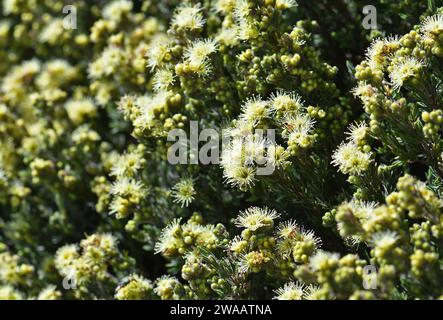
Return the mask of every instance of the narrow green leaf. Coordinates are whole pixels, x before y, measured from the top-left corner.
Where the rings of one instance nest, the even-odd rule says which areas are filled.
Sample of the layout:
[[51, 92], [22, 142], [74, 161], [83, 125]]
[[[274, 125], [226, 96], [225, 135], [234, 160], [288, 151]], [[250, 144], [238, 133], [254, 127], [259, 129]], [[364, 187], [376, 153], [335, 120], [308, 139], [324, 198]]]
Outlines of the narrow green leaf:
[[431, 12], [435, 12], [436, 11], [436, 7], [435, 0], [428, 0], [428, 8]]

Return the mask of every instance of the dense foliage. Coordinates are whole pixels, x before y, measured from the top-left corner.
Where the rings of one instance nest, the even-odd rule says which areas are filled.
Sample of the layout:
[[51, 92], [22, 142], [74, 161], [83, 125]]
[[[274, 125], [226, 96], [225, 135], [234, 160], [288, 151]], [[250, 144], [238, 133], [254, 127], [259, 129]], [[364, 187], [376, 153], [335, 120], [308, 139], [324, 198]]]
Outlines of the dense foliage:
[[[377, 29], [364, 29], [366, 1], [356, 0], [155, 0], [73, 1], [76, 25], [70, 29], [63, 0], [2, 0], [0, 28], [0, 299], [436, 299], [443, 296], [443, 10], [439, 0], [376, 0], [371, 3], [377, 11]], [[205, 150], [209, 137], [197, 137], [197, 153], [193, 147], [192, 126], [225, 135], [228, 141], [218, 153], [218, 143]], [[184, 163], [171, 163], [172, 151], [178, 144], [169, 136], [173, 132], [186, 132]], [[202, 149], [221, 160], [217, 164], [200, 161]], [[260, 137], [266, 130], [275, 130], [273, 139]], [[272, 170], [265, 175], [262, 171], [264, 162]]]

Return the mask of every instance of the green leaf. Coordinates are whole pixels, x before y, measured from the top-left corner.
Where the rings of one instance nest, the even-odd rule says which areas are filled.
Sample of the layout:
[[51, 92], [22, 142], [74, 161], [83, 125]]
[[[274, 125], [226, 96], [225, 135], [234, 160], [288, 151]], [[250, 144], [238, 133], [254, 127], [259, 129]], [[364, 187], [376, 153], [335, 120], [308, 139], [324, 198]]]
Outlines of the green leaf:
[[428, 8], [431, 12], [435, 12], [436, 11], [436, 7], [435, 0], [428, 0]]
[[348, 71], [352, 78], [354, 77], [355, 72], [355, 68], [351, 61], [347, 60], [346, 62], [346, 66]]

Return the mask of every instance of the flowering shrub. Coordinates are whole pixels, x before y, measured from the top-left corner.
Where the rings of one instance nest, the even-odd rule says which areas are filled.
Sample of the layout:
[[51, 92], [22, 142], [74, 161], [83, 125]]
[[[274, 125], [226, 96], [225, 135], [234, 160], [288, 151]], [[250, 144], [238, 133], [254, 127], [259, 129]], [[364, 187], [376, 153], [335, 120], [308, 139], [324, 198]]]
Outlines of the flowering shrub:
[[[431, 299], [443, 298], [443, 214], [443, 86], [443, 4], [439, 1], [375, 0], [377, 29], [364, 29], [366, 1], [248, 0], [78, 1], [66, 11], [62, 0], [3, 0], [0, 10], [0, 299]], [[192, 130], [213, 130], [206, 136]], [[179, 151], [179, 164], [170, 160]]]

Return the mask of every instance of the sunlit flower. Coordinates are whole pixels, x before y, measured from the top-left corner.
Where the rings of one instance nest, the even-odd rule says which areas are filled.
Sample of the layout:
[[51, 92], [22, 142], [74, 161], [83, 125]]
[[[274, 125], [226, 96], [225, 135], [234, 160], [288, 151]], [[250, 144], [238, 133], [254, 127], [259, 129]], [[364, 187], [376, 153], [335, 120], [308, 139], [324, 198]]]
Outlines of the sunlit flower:
[[359, 123], [355, 123], [351, 124], [347, 133], [348, 137], [349, 140], [352, 141], [357, 144], [361, 141], [364, 140], [368, 133], [369, 128], [368, 127], [365, 122], [361, 122]]
[[162, 253], [166, 256], [171, 255], [177, 251], [180, 243], [177, 237], [181, 232], [180, 219], [175, 219], [167, 225], [168, 226], [163, 229], [159, 238], [155, 245], [155, 253]]
[[153, 80], [154, 88], [157, 92], [161, 91], [168, 90], [171, 85], [173, 84], [175, 77], [174, 72], [170, 70], [166, 69], [159, 69], [154, 75]]
[[296, 0], [276, 0], [276, 7], [281, 10], [288, 9], [294, 7], [296, 7], [298, 5]]
[[326, 270], [330, 266], [338, 264], [339, 259], [339, 255], [340, 254], [327, 252], [322, 250], [318, 250], [314, 256], [310, 258], [309, 264], [311, 268], [315, 271], [322, 270], [320, 269], [326, 268]]
[[246, 101], [242, 106], [242, 113], [241, 118], [247, 121], [252, 122], [260, 121], [261, 120], [269, 115], [269, 111], [267, 102], [263, 100], [259, 97], [255, 97]]
[[202, 40], [198, 40], [193, 42], [190, 47], [185, 50], [184, 57], [192, 64], [199, 64], [206, 60], [211, 54], [216, 52], [218, 46], [216, 41], [212, 39], [206, 39]]
[[270, 258], [266, 256], [263, 252], [257, 251], [253, 251], [246, 254], [243, 254], [240, 259], [239, 264], [239, 271], [242, 273], [246, 273], [250, 272], [255, 273], [259, 272], [270, 260]]
[[164, 60], [169, 53], [171, 43], [170, 38], [163, 34], [159, 34], [154, 37], [151, 42], [148, 51], [146, 55], [148, 62], [148, 66], [152, 71], [156, 68], [163, 65]]
[[345, 174], [360, 174], [367, 169], [372, 161], [371, 158], [371, 153], [368, 153], [360, 151], [355, 143], [352, 141], [346, 143], [342, 143], [338, 148], [333, 154], [331, 163], [335, 166], [338, 166], [340, 171]]
[[185, 3], [178, 7], [176, 11], [173, 16], [171, 26], [177, 29], [181, 29], [193, 31], [202, 28], [205, 22], [205, 20], [202, 14], [202, 10], [199, 4], [194, 6], [188, 3]]
[[301, 97], [293, 93], [287, 93], [280, 91], [271, 96], [270, 102], [271, 110], [278, 115], [293, 113], [300, 111], [303, 107], [303, 103]]
[[174, 203], [175, 202], [179, 203], [182, 207], [187, 207], [195, 198], [196, 192], [194, 186], [194, 181], [191, 179], [184, 179], [177, 183], [172, 189], [173, 190], [172, 195], [174, 199]]
[[425, 38], [431, 39], [438, 36], [442, 31], [443, 33], [443, 15], [439, 14], [431, 16], [430, 16], [425, 19], [422, 23], [420, 27], [420, 31], [424, 34]]
[[370, 245], [374, 247], [376, 247], [380, 249], [387, 250], [393, 247], [396, 243], [399, 238], [399, 236], [396, 232], [392, 231], [381, 231], [383, 232], [378, 232], [374, 234], [370, 240]]
[[282, 300], [302, 300], [304, 296], [305, 292], [305, 285], [297, 282], [288, 282], [290, 283], [286, 283], [283, 287], [278, 289], [274, 291], [276, 295], [273, 299]]
[[412, 78], [418, 77], [421, 72], [425, 66], [423, 62], [414, 57], [408, 57], [398, 60], [400, 61], [395, 62], [390, 73], [390, 78], [392, 82], [395, 89], [400, 89], [404, 84], [408, 80]]
[[240, 213], [240, 214], [235, 221], [235, 226], [248, 229], [252, 231], [256, 231], [262, 228], [268, 228], [274, 226], [274, 220], [281, 216], [273, 209], [254, 207], [248, 209]]

